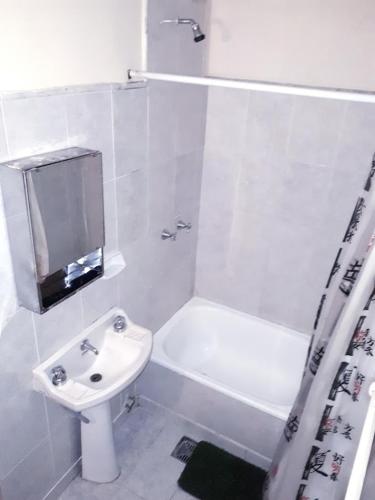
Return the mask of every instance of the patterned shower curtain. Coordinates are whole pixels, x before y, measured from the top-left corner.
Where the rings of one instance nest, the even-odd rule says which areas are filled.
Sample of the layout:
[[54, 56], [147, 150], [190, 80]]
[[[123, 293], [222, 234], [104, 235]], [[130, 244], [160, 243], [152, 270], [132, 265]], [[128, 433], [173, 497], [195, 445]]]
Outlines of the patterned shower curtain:
[[[372, 244], [375, 225], [375, 154], [369, 175], [355, 205], [352, 216], [339, 248], [319, 304], [314, 325], [314, 332], [300, 390], [288, 419], [265, 484], [264, 500], [343, 500], [345, 495], [370, 398], [368, 392], [371, 382], [375, 381], [375, 250]], [[374, 490], [369, 498], [375, 498]]]

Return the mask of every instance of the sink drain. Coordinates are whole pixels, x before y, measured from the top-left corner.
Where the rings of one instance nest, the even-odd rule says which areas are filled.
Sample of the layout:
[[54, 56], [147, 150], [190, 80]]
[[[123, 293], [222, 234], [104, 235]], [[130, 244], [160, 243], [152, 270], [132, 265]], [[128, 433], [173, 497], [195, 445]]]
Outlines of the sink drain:
[[94, 382], [98, 382], [102, 380], [102, 375], [100, 373], [96, 373], [90, 376], [90, 381]]

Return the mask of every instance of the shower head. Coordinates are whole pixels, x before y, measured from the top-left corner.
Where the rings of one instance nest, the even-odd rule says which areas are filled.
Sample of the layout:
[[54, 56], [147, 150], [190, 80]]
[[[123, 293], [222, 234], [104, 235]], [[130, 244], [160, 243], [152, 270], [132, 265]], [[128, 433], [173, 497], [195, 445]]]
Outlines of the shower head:
[[168, 19], [161, 21], [160, 25], [161, 24], [169, 23], [180, 24], [187, 24], [191, 25], [193, 32], [194, 41], [197, 43], [202, 41], [205, 39], [205, 35], [202, 31], [199, 25], [194, 19], [184, 18], [177, 18], [179, 19], [172, 20]]
[[193, 32], [194, 40], [196, 43], [203, 41], [205, 38], [205, 34], [202, 32], [198, 23], [194, 23], [193, 25], [192, 23], [192, 28]]

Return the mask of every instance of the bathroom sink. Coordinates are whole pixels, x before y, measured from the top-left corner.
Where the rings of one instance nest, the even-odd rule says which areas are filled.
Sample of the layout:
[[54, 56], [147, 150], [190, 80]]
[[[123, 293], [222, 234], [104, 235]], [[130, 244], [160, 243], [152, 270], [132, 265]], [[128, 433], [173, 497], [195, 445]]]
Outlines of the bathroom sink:
[[[141, 372], [149, 360], [152, 347], [152, 335], [150, 331], [131, 322], [122, 309], [113, 308], [34, 370], [34, 386], [35, 390], [42, 392], [55, 401], [76, 412], [81, 412], [107, 401], [131, 384]], [[53, 371], [56, 367], [64, 369], [66, 379], [54, 386], [53, 379]], [[126, 327], [122, 332], [114, 330], [114, 323], [116, 317], [125, 317]], [[90, 347], [84, 352], [81, 346], [85, 340]]]
[[45, 394], [53, 400], [77, 413], [81, 421], [82, 475], [84, 479], [100, 483], [112, 482], [120, 475], [121, 471], [117, 461], [113, 435], [110, 399], [118, 394], [136, 379], [146, 365], [150, 357], [152, 346], [152, 335], [150, 331], [131, 322], [123, 310], [117, 308], [113, 308], [68, 343], [43, 363], [33, 370], [34, 389]]

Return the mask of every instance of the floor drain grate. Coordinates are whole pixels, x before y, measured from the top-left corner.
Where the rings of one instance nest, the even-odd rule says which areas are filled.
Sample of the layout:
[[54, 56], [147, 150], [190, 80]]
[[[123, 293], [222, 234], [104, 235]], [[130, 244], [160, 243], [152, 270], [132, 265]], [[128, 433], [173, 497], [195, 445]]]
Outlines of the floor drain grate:
[[197, 442], [187, 436], [183, 436], [178, 443], [172, 452], [171, 456], [177, 459], [186, 464], [190, 458], [193, 452], [197, 445]]

